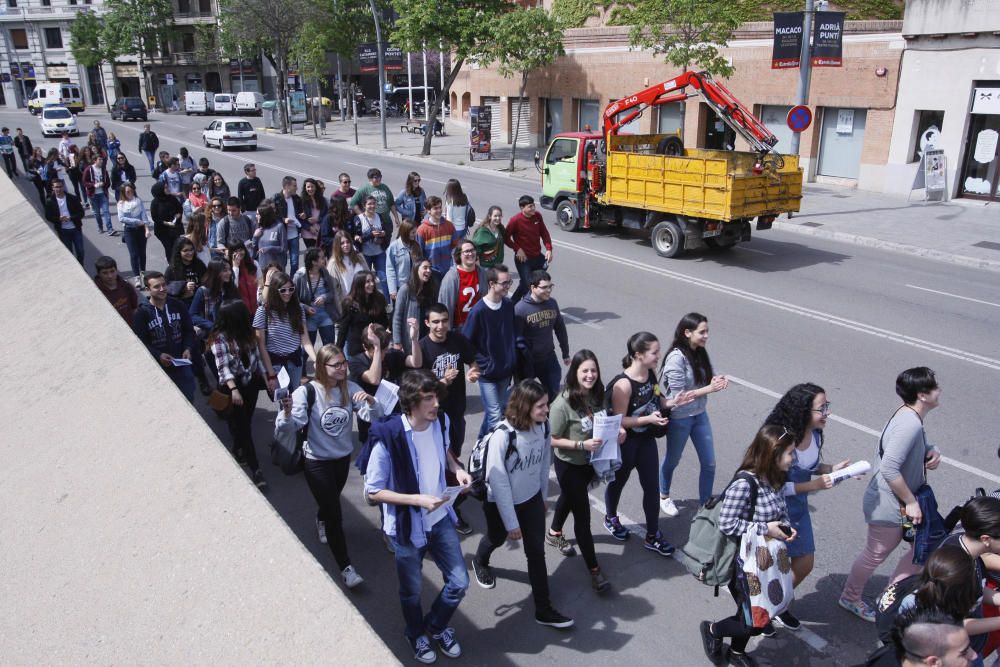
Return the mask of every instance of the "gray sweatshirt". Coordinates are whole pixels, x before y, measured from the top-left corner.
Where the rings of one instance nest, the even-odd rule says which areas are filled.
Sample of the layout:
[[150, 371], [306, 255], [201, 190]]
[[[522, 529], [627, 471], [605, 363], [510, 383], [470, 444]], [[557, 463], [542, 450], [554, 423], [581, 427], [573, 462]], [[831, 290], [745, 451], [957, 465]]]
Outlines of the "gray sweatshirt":
[[[311, 381], [317, 395], [312, 412], [308, 417], [309, 426], [307, 440], [303, 447], [306, 459], [319, 460], [339, 459], [352, 454], [354, 449], [352, 417], [355, 411], [362, 420], [370, 422], [383, 414], [380, 404], [370, 405], [365, 401], [356, 402], [352, 400], [353, 395], [364, 390], [352, 381], [347, 383], [347, 404], [341, 403], [341, 394], [338, 387], [331, 390], [328, 397], [324, 388], [317, 381]], [[275, 426], [281, 430], [298, 430], [307, 423], [307, 391], [304, 385], [295, 390], [292, 395], [293, 402], [291, 415], [287, 417], [283, 409], [278, 410]]]
[[[508, 444], [508, 433], [498, 428], [490, 437], [486, 466], [487, 500], [496, 504], [505, 527], [509, 531], [520, 528], [514, 507], [530, 499], [547, 487], [548, 475], [551, 456], [550, 438], [545, 438], [545, 424], [535, 424], [530, 431], [516, 431], [515, 446], [517, 453], [504, 460]], [[507, 428], [512, 428], [508, 420], [502, 422]]]
[[876, 445], [876, 470], [869, 482], [862, 503], [867, 524], [890, 526], [899, 526], [901, 522], [900, 502], [887, 482], [902, 478], [911, 492], [915, 492], [925, 481], [924, 463], [926, 456], [935, 448], [927, 442], [922, 422], [917, 414], [909, 408], [902, 408], [891, 418], [883, 431], [881, 440], [884, 451], [882, 458], [878, 460], [878, 445]]
[[[661, 372], [660, 380], [662, 393], [668, 400], [674, 398], [682, 392], [700, 388], [695, 381], [694, 370], [687, 358], [679, 348], [672, 348], [668, 354]], [[677, 418], [689, 417], [700, 414], [706, 410], [707, 400], [707, 395], [699, 397], [686, 405], [671, 409], [671, 416]]]

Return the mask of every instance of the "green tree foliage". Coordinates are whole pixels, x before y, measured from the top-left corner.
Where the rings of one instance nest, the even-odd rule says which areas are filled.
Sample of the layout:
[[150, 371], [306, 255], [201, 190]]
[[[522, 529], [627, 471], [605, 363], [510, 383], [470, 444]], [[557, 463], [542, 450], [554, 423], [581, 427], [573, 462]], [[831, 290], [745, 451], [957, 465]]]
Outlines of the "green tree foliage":
[[[520, 77], [520, 88], [519, 99], [523, 101], [531, 72], [549, 65], [558, 57], [564, 54], [562, 42], [563, 32], [558, 22], [542, 8], [519, 8], [504, 14], [492, 23], [492, 40], [478, 59], [483, 64], [496, 63], [499, 74], [505, 78]], [[518, 104], [517, 116], [514, 125], [514, 133], [509, 170], [514, 171], [517, 142], [523, 103]]]
[[[830, 3], [827, 9], [831, 11], [845, 11], [847, 20], [899, 20], [903, 18], [904, 4], [903, 0], [840, 0]], [[751, 20], [764, 21], [771, 20], [772, 12], [787, 12], [802, 11], [805, 3], [801, 0], [773, 0], [757, 2]]]
[[[116, 55], [137, 55], [142, 76], [147, 77], [145, 63], [156, 56], [157, 46], [168, 40], [173, 30], [173, 6], [170, 0], [105, 0], [104, 26], [102, 40], [108, 49]], [[152, 93], [153, 88], [147, 84], [147, 91]]]
[[[390, 31], [390, 42], [409, 52], [418, 52], [425, 48], [442, 48], [452, 52], [451, 66], [437, 94], [430, 112], [432, 126], [451, 87], [465, 62], [470, 58], [478, 57], [488, 49], [493, 35], [493, 24], [505, 13], [516, 9], [517, 5], [509, 0], [392, 0], [392, 5], [399, 17]], [[430, 155], [433, 132], [429, 131], [425, 133], [422, 155]]]
[[565, 28], [576, 28], [583, 27], [588, 19], [601, 16], [603, 12], [608, 10], [613, 4], [613, 0], [554, 0], [552, 4], [552, 16]]
[[[113, 62], [116, 55], [102, 39], [104, 28], [102, 21], [95, 13], [88, 11], [81, 11], [70, 25], [70, 49], [76, 61], [86, 67], [97, 67], [101, 77], [102, 90], [106, 90], [103, 67], [106, 62]], [[110, 105], [106, 94], [104, 94], [106, 108], [110, 112]]]

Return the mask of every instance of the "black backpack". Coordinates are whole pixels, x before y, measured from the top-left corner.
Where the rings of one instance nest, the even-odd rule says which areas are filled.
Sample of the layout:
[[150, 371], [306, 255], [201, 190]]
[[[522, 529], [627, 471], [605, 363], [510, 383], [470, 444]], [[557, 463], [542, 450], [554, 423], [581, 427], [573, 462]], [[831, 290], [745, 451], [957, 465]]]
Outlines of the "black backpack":
[[[484, 502], [487, 497], [486, 466], [490, 437], [499, 430], [507, 433], [507, 447], [504, 457], [504, 463], [512, 456], [518, 456], [516, 448], [516, 431], [501, 421], [482, 437], [478, 439], [470, 453], [467, 471], [472, 479], [469, 494]], [[545, 421], [545, 438], [549, 439], [550, 431], [549, 422]]]

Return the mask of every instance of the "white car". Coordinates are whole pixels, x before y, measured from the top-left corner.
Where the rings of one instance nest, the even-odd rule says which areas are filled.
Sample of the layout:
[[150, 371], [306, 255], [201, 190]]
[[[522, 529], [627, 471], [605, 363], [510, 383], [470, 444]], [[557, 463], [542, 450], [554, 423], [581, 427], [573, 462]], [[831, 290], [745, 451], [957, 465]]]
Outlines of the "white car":
[[68, 132], [74, 136], [78, 136], [79, 132], [76, 119], [72, 112], [66, 106], [46, 106], [41, 110], [40, 121], [41, 132], [43, 136], [60, 136], [64, 132]]
[[212, 121], [202, 134], [205, 147], [216, 146], [224, 151], [228, 148], [245, 147], [255, 151], [257, 147], [257, 136], [251, 123], [244, 119], [238, 118], [234, 119], [217, 119]]

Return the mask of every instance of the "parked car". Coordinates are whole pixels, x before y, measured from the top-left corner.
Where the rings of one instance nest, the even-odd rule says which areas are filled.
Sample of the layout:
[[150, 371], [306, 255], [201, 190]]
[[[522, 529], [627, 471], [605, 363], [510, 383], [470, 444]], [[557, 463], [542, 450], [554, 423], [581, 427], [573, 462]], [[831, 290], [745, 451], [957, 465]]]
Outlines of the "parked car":
[[79, 113], [85, 110], [81, 89], [79, 85], [70, 83], [48, 82], [40, 82], [30, 96], [27, 104], [29, 112], [34, 115], [39, 113], [46, 106], [62, 106], [68, 109], [73, 113]]
[[64, 132], [68, 132], [74, 136], [79, 135], [79, 132], [76, 119], [72, 112], [65, 106], [48, 106], [42, 108], [39, 120], [42, 136], [59, 136]]
[[207, 95], [204, 91], [186, 91], [184, 95], [185, 112], [188, 116], [193, 113], [205, 115], [209, 109]]
[[235, 95], [235, 104], [234, 113], [246, 115], [255, 115], [260, 116], [262, 112], [263, 95], [256, 92], [240, 92]]
[[238, 118], [234, 119], [217, 119], [212, 121], [202, 134], [205, 147], [216, 146], [224, 151], [228, 148], [245, 147], [255, 151], [257, 147], [257, 136], [251, 123], [244, 119]]
[[111, 108], [111, 119], [124, 121], [133, 120], [140, 120], [144, 122], [148, 120], [147, 108], [141, 97], [126, 97], [116, 99]]

